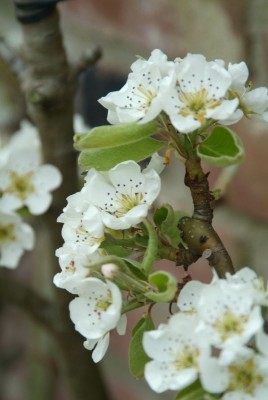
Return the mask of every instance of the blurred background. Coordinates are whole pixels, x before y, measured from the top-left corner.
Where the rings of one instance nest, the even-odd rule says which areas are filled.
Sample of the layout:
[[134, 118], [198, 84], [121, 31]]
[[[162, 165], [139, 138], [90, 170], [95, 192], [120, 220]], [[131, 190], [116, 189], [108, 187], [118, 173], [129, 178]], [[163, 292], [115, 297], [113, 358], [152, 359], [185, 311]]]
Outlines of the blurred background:
[[[154, 48], [159, 48], [172, 59], [185, 56], [187, 52], [204, 54], [208, 59], [220, 59], [233, 63], [245, 60], [250, 70], [250, 79], [255, 87], [268, 85], [268, 2], [264, 0], [168, 0], [70, 0], [59, 4], [64, 41], [70, 62], [74, 63], [85, 50], [100, 46], [103, 54], [99, 62], [81, 74], [75, 103], [76, 111], [83, 115], [86, 123], [92, 127], [106, 123], [106, 111], [97, 103], [97, 99], [111, 91], [121, 89], [126, 79], [130, 65], [138, 55], [147, 59]], [[245, 147], [245, 158], [228, 188], [223, 199], [216, 205], [214, 225], [230, 253], [237, 269], [247, 265], [267, 277], [268, 257], [268, 167], [267, 163], [268, 143], [268, 125], [261, 122], [244, 120], [232, 128], [238, 132]], [[69, 400], [68, 391], [62, 382], [53, 355], [53, 345], [48, 335], [15, 308], [0, 303], [0, 400]], [[127, 354], [128, 336], [121, 338], [112, 337], [112, 344], [100, 367], [113, 400], [135, 400], [172, 399], [171, 394], [157, 395], [150, 391], [144, 382], [135, 380], [130, 374], [127, 365]], [[0, 133], [2, 137], [15, 131], [26, 114], [24, 99], [17, 82], [0, 58]], [[14, 273], [22, 280], [39, 289], [42, 282], [42, 290], [48, 293], [52, 290], [51, 278], [46, 272], [46, 259], [44, 249], [47, 233], [42, 232], [42, 225], [38, 224], [39, 235], [35, 252], [24, 256], [20, 266]], [[163, 189], [159, 201], [169, 201], [176, 209], [189, 210], [189, 194], [183, 184], [183, 169], [174, 162], [163, 173]], [[22, 48], [20, 25], [16, 21], [12, 0], [0, 0], [0, 37], [20, 53]], [[195, 277], [206, 280], [205, 264], [201, 262], [191, 267]], [[212, 187], [220, 172], [214, 168], [210, 177]], [[133, 328], [138, 312], [130, 318], [128, 332]], [[156, 311], [157, 319], [168, 310], [164, 306]], [[35, 254], [43, 254], [41, 266]], [[170, 270], [174, 271], [174, 266], [170, 265]]]

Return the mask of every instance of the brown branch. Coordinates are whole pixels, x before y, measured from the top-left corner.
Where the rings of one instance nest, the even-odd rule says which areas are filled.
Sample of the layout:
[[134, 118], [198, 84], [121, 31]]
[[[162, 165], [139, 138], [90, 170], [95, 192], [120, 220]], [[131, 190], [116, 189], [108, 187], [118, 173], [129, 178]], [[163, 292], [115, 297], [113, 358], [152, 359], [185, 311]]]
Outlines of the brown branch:
[[193, 218], [184, 217], [180, 221], [180, 228], [183, 232], [183, 240], [187, 243], [188, 249], [192, 256], [198, 258], [202, 257], [207, 250], [207, 255], [206, 257], [211, 267], [214, 267], [220, 277], [224, 277], [227, 272], [234, 273], [231, 259], [220, 238], [210, 223], [193, 217]]
[[102, 56], [102, 52], [101, 47], [97, 46], [92, 49], [88, 50], [87, 50], [83, 53], [80, 59], [73, 67], [73, 74], [77, 77], [87, 69], [92, 66], [96, 64]]
[[190, 264], [202, 256], [206, 250], [209, 264], [215, 269], [219, 277], [225, 277], [226, 272], [235, 273], [231, 259], [220, 238], [212, 226], [213, 214], [211, 203], [214, 199], [209, 190], [208, 176], [202, 169], [200, 160], [196, 155], [191, 155], [186, 161], [185, 183], [190, 189], [194, 206], [194, 212], [192, 218], [183, 217], [180, 221], [179, 227], [183, 233], [183, 239], [188, 246], [187, 250], [182, 249], [178, 254], [177, 263], [184, 266], [186, 270]]
[[[22, 25], [25, 59], [27, 66], [27, 72], [23, 84], [23, 89], [25, 93], [29, 115], [38, 128], [43, 146], [44, 161], [55, 165], [61, 170], [63, 177], [62, 187], [54, 193], [54, 199], [52, 209], [44, 217], [51, 240], [51, 285], [52, 277], [59, 269], [57, 261], [54, 255], [56, 249], [62, 245], [61, 232], [61, 226], [56, 223], [56, 219], [66, 204], [66, 197], [77, 191], [76, 155], [73, 150], [72, 142], [73, 134], [73, 102], [76, 86], [76, 80], [67, 61], [59, 26], [59, 17], [57, 9], [44, 19], [34, 23]], [[108, 398], [100, 376], [98, 370], [91, 360], [90, 353], [85, 350], [82, 345], [82, 337], [76, 333], [69, 317], [68, 305], [72, 298], [66, 291], [58, 289], [55, 292], [55, 301], [54, 306], [58, 311], [60, 327], [57, 331], [57, 340], [62, 352], [63, 361], [62, 366], [67, 380], [75, 400], [84, 400], [91, 397], [94, 392], [94, 400], [104, 400]]]
[[213, 210], [211, 206], [211, 203], [214, 199], [212, 195], [210, 194], [208, 181], [207, 179], [208, 175], [204, 173], [201, 167], [199, 158], [195, 157], [192, 157], [186, 160], [185, 166], [186, 170], [185, 177], [185, 183], [190, 189], [194, 206], [193, 218], [206, 221], [211, 223], [213, 218]]

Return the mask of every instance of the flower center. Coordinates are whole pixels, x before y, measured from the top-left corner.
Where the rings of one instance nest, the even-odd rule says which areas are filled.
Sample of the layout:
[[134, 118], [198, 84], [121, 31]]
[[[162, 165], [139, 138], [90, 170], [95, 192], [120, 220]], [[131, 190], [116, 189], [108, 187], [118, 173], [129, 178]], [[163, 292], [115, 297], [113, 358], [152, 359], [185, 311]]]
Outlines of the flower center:
[[75, 263], [72, 259], [69, 264], [66, 266], [65, 271], [71, 274], [74, 274], [76, 270]]
[[222, 317], [222, 318], [212, 326], [220, 333], [222, 342], [223, 341], [225, 341], [230, 337], [235, 334], [242, 334], [244, 330], [244, 325], [247, 321], [247, 317], [245, 316], [238, 316], [232, 313], [232, 311], [228, 310]]
[[263, 376], [259, 374], [257, 370], [256, 371], [256, 366], [253, 359], [249, 359], [241, 365], [237, 365], [235, 364], [228, 367], [230, 374], [230, 380], [228, 388], [231, 391], [241, 391], [251, 395], [253, 395], [257, 386], [263, 382]]
[[16, 240], [16, 236], [14, 234], [14, 228], [15, 228], [13, 224], [9, 224], [5, 225], [0, 225], [0, 245], [3, 244], [8, 241], [14, 241]]
[[99, 237], [96, 237], [89, 232], [81, 225], [76, 229], [76, 242], [78, 243], [87, 244], [90, 246], [92, 246], [96, 244], [100, 244], [104, 239], [104, 237], [103, 236]]
[[108, 291], [106, 298], [101, 297], [97, 301], [95, 305], [95, 311], [106, 311], [111, 304], [112, 304], [112, 296], [111, 291]]
[[198, 366], [197, 362], [197, 358], [199, 355], [199, 351], [197, 348], [191, 349], [187, 346], [185, 346], [182, 354], [179, 355], [176, 359], [174, 363], [177, 370], [178, 369], [179, 370], [189, 368], [197, 368]]
[[186, 93], [180, 92], [179, 95], [180, 100], [186, 105], [179, 110], [179, 114], [185, 117], [191, 115], [202, 124], [202, 125], [206, 123], [206, 109], [213, 109], [219, 106], [221, 103], [220, 101], [213, 99], [209, 99], [207, 90], [204, 88], [199, 91], [192, 93]]
[[24, 200], [26, 199], [28, 195], [34, 192], [34, 187], [31, 182], [33, 176], [33, 172], [31, 171], [27, 173], [18, 175], [15, 171], [11, 171], [10, 173], [10, 177], [11, 181], [10, 184], [5, 191], [9, 193], [12, 193], [16, 195], [19, 199]]
[[144, 203], [144, 197], [143, 193], [135, 193], [134, 195], [122, 194], [121, 193], [121, 197], [118, 197], [117, 201], [120, 205], [120, 207], [114, 212], [115, 216], [120, 217], [124, 216], [126, 213], [135, 207], [139, 205]]
[[[157, 93], [147, 89], [142, 85], [139, 85], [138, 89], [137, 90], [143, 95], [141, 96], [144, 102], [142, 105], [140, 102], [139, 109], [145, 111], [143, 112], [148, 112], [149, 109], [154, 98], [156, 97]], [[139, 94], [136, 95], [139, 96]]]

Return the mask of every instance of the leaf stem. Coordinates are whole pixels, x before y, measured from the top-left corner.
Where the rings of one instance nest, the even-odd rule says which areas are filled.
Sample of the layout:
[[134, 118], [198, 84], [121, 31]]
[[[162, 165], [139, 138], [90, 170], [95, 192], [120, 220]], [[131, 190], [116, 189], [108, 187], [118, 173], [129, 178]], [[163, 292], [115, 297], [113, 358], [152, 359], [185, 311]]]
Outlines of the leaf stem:
[[142, 221], [147, 231], [149, 236], [147, 249], [146, 249], [142, 263], [142, 268], [146, 275], [147, 275], [151, 272], [152, 268], [157, 256], [158, 244], [158, 238], [154, 228], [150, 221], [146, 218], [145, 217]]

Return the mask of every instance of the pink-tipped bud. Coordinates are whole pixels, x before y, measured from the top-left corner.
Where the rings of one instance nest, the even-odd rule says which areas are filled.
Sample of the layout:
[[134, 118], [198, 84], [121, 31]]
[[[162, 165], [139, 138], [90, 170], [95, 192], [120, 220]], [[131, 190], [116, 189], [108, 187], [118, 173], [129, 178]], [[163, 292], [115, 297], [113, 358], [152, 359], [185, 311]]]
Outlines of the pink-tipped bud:
[[116, 277], [118, 270], [118, 268], [116, 264], [110, 263], [106, 263], [108, 264], [103, 264], [101, 268], [102, 273], [106, 278], [110, 279], [114, 279]]

